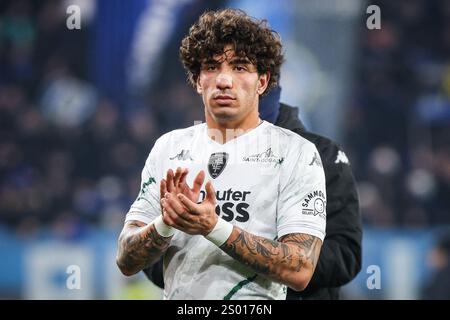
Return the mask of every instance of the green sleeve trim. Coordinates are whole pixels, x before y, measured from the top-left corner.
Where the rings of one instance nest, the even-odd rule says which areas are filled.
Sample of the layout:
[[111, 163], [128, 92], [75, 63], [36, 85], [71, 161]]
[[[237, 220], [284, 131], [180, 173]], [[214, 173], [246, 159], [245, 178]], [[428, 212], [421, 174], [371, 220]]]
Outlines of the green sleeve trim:
[[242, 287], [254, 281], [254, 280], [257, 276], [257, 274], [254, 275], [240, 282], [234, 287], [230, 290], [230, 292], [222, 299], [225, 300], [230, 300], [233, 295], [241, 289], [242, 289]]

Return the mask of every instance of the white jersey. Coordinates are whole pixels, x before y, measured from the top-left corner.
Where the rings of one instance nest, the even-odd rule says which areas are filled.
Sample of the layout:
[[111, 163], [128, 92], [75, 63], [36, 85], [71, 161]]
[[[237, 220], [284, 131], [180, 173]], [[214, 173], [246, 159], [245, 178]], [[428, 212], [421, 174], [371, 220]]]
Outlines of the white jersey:
[[[205, 170], [207, 180], [211, 180], [216, 192], [217, 205], [216, 213], [225, 220], [252, 234], [274, 240], [291, 233], [310, 234], [323, 240], [325, 236], [326, 216], [326, 202], [325, 177], [319, 153], [312, 143], [290, 131], [264, 122], [257, 127], [224, 144], [219, 144], [208, 136], [206, 123], [167, 133], [157, 140], [145, 164], [142, 174], [141, 190], [126, 217], [126, 221], [137, 220], [148, 224], [161, 214], [159, 185], [169, 169], [184, 167], [189, 169], [187, 181], [190, 186], [199, 170]], [[286, 299], [286, 286], [266, 278], [228, 255], [201, 235], [191, 236], [177, 229], [164, 256], [164, 299]], [[202, 189], [199, 201], [204, 199], [206, 192]]]

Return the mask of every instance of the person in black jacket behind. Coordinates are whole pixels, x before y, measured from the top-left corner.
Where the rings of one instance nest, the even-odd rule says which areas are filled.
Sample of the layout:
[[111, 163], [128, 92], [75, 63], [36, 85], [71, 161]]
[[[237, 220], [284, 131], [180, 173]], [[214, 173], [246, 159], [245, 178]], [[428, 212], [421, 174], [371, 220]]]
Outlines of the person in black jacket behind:
[[[297, 292], [288, 287], [287, 300], [307, 299], [339, 299], [340, 287], [355, 278], [361, 268], [361, 255], [362, 227], [357, 189], [348, 158], [337, 143], [320, 135], [307, 131], [298, 117], [298, 108], [287, 105], [279, 102], [280, 98], [281, 88], [277, 87], [260, 100], [260, 117], [279, 126], [293, 131], [315, 144], [321, 157], [326, 178], [327, 202], [327, 214], [326, 235], [314, 274], [305, 291]], [[143, 271], [153, 283], [162, 288], [164, 288], [162, 259], [156, 264]]]

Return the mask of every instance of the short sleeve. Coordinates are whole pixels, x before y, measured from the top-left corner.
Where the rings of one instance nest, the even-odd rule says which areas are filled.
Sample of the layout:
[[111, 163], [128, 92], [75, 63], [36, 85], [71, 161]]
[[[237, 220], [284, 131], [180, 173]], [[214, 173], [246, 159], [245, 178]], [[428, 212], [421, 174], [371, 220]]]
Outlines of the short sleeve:
[[278, 201], [277, 228], [278, 238], [291, 233], [300, 233], [309, 234], [319, 238], [323, 241], [325, 237], [326, 219], [326, 187], [324, 170], [320, 156], [314, 144], [307, 142], [297, 149], [297, 155], [291, 154], [286, 160], [286, 165], [280, 177], [280, 185]]
[[134, 202], [131, 206], [129, 212], [127, 213], [125, 221], [136, 220], [149, 224], [157, 217], [161, 214], [159, 187], [159, 182], [157, 176], [157, 159], [159, 158], [158, 153], [158, 141], [157, 141], [151, 151], [145, 163], [141, 176], [141, 182], [139, 194]]

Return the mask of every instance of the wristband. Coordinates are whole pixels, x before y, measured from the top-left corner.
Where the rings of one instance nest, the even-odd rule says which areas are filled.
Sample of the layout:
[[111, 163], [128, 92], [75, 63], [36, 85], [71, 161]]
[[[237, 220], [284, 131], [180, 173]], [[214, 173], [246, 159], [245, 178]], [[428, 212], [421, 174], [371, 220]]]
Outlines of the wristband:
[[170, 237], [175, 233], [175, 229], [173, 227], [166, 225], [162, 219], [162, 216], [158, 216], [153, 222], [153, 223], [158, 234], [163, 237]]
[[220, 247], [223, 243], [225, 243], [231, 234], [233, 230], [233, 225], [219, 217], [217, 222], [215, 226], [211, 232], [205, 236], [206, 238], [207, 239], [215, 244]]

